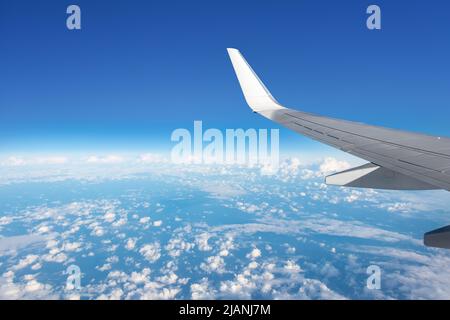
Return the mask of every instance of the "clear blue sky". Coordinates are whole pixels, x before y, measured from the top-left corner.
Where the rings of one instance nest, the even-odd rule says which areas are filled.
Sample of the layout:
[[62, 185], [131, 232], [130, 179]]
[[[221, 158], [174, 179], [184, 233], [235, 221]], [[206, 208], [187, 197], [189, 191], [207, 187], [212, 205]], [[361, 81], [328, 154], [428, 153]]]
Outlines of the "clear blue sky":
[[[450, 136], [450, 3], [446, 1], [363, 1], [357, 0], [335, 1], [312, 0], [304, 1], [115, 1], [10, 1], [0, 0], [0, 153], [31, 150], [134, 149], [163, 149], [170, 145], [170, 133], [174, 128], [192, 126], [194, 120], [203, 120], [206, 127], [231, 128], [276, 128], [276, 124], [251, 113], [246, 106], [225, 50], [228, 46], [239, 48], [279, 101], [290, 107], [331, 116], [425, 133]], [[382, 10], [382, 31], [370, 31], [365, 27], [366, 9], [369, 4], [378, 4]], [[66, 27], [66, 7], [77, 3], [82, 9], [82, 31], [69, 31]], [[303, 143], [314, 148], [316, 144], [286, 130], [281, 130], [281, 143], [291, 148]]]

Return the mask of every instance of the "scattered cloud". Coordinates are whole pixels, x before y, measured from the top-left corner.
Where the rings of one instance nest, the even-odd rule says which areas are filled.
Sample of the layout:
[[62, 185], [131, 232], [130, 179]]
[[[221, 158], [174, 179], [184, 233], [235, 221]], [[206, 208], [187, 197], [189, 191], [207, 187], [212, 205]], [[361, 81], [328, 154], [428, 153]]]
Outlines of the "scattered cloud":
[[[39, 190], [42, 196], [36, 205], [24, 207], [0, 217], [2, 235], [22, 229], [31, 234], [0, 237], [0, 255], [9, 256], [0, 263], [0, 298], [34, 298], [151, 299], [220, 299], [224, 298], [313, 299], [374, 298], [359, 281], [365, 274], [366, 265], [374, 263], [382, 268], [383, 286], [376, 298], [445, 298], [450, 295], [445, 266], [450, 262], [448, 253], [424, 248], [416, 227], [405, 223], [408, 214], [419, 220], [423, 217], [448, 211], [449, 200], [441, 193], [427, 193], [423, 198], [419, 193], [393, 192], [326, 187], [320, 179], [333, 170], [343, 170], [349, 165], [344, 161], [332, 158], [306, 165], [297, 159], [286, 160], [275, 176], [262, 177], [258, 168], [185, 165], [176, 167], [149, 155], [145, 157], [120, 156], [122, 161], [104, 161], [107, 157], [97, 157], [98, 166], [86, 166], [87, 157], [81, 159], [82, 166], [76, 170], [58, 173], [57, 162], [48, 170], [31, 170], [32, 176], [22, 167], [31, 163], [28, 158], [16, 159], [17, 167], [3, 167], [0, 184], [33, 181], [53, 182], [70, 180], [82, 192], [99, 191], [103, 182], [130, 181], [116, 199], [79, 200], [66, 203], [55, 202], [43, 190]], [[76, 294], [64, 290], [64, 274], [57, 281], [48, 277], [47, 269], [50, 264], [62, 270], [70, 264], [91, 259], [98, 261], [95, 272], [102, 271], [104, 275], [83, 284], [83, 290]], [[76, 160], [69, 157], [64, 166], [72, 166]], [[164, 194], [166, 186], [174, 192]]]
[[201, 234], [197, 236], [196, 241], [197, 246], [200, 251], [208, 251], [212, 250], [212, 247], [208, 244], [208, 240], [212, 236], [207, 233], [201, 233]]
[[261, 252], [258, 248], [254, 248], [248, 255], [247, 253], [247, 258], [250, 259], [254, 260], [255, 259], [260, 257], [261, 256]]
[[202, 278], [199, 282], [191, 284], [190, 288], [191, 292], [191, 298], [194, 300], [211, 300], [215, 299], [217, 291], [213, 288], [211, 288], [211, 284], [209, 282], [207, 278]]
[[158, 260], [161, 256], [160, 250], [160, 246], [159, 242], [155, 242], [155, 243], [143, 245], [139, 251], [141, 255], [145, 257], [145, 259], [149, 261], [150, 262], [154, 262]]
[[225, 263], [223, 257], [219, 256], [211, 256], [204, 260], [206, 261], [201, 263], [200, 268], [209, 273], [214, 273], [212, 272], [218, 273], [220, 274], [225, 272]]
[[327, 157], [319, 167], [319, 175], [322, 176], [326, 176], [336, 172], [343, 171], [349, 169], [351, 166], [348, 162], [335, 159], [336, 158]]

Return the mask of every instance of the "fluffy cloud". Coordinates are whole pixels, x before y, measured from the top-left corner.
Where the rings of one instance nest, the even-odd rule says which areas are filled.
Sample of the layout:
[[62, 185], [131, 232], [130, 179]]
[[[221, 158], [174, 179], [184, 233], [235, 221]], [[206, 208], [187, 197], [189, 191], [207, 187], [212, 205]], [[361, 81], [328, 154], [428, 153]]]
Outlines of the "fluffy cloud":
[[251, 259], [255, 259], [261, 256], [261, 252], [258, 248], [254, 248], [248, 255], [247, 253], [247, 258]]
[[292, 273], [298, 273], [302, 271], [301, 267], [293, 261], [292, 260], [288, 260], [285, 264], [284, 266], [284, 270], [287, 272]]
[[251, 299], [251, 293], [257, 288], [257, 284], [253, 281], [243, 274], [238, 274], [234, 280], [221, 282], [220, 289], [221, 294], [227, 297], [238, 297], [244, 299]]
[[149, 282], [150, 269], [149, 268], [145, 268], [140, 272], [132, 272], [130, 278], [131, 282], [135, 283], [136, 284], [145, 283]]
[[225, 272], [225, 264], [224, 259], [220, 256], [211, 256], [206, 259], [206, 261], [201, 263], [200, 268], [209, 273], [214, 273], [212, 272], [218, 273], [220, 274]]
[[65, 251], [69, 251], [69, 252], [73, 251], [77, 251], [82, 247], [82, 243], [80, 242], [68, 242], [63, 244], [63, 250]]
[[216, 295], [216, 291], [215, 289], [210, 287], [210, 284], [207, 278], [202, 278], [199, 283], [194, 283], [190, 286], [191, 294], [191, 298], [194, 300], [210, 300], [215, 299]]
[[150, 219], [150, 217], [144, 217], [140, 218], [139, 222], [142, 224], [145, 224], [149, 223]]
[[116, 216], [114, 212], [107, 212], [103, 217], [105, 221], [110, 222], [110, 223], [114, 221], [116, 217]]
[[157, 241], [155, 243], [143, 245], [140, 250], [139, 249], [140, 254], [144, 256], [147, 261], [153, 262], [157, 261], [161, 256], [160, 249], [160, 245]]
[[157, 220], [153, 222], [153, 226], [158, 227], [160, 227], [162, 224], [162, 220]]
[[13, 271], [9, 271], [0, 276], [0, 299], [5, 300], [33, 299], [57, 299], [59, 296], [53, 292], [53, 289], [51, 285], [45, 284], [40, 282], [32, 275], [25, 275], [22, 282], [15, 282], [15, 275]]
[[320, 176], [324, 176], [337, 172], [346, 170], [350, 168], [351, 166], [348, 162], [344, 161], [336, 160], [338, 159], [327, 157], [319, 167], [319, 174]]
[[279, 294], [277, 298], [286, 299], [291, 299], [310, 300], [314, 299], [329, 300], [343, 300], [347, 298], [333, 291], [320, 281], [316, 279], [304, 279], [301, 284], [301, 286], [297, 293], [293, 294], [283, 293]]
[[177, 257], [181, 255], [182, 252], [186, 251], [190, 251], [194, 246], [194, 244], [186, 241], [178, 237], [177, 238], [173, 238], [169, 240], [168, 244], [164, 247], [168, 252], [169, 255], [173, 257]]
[[25, 257], [26, 258], [21, 259], [17, 265], [12, 268], [15, 270], [19, 270], [29, 266], [30, 265], [36, 262], [39, 258], [39, 256], [37, 255], [30, 254]]
[[133, 250], [135, 248], [137, 240], [136, 238], [128, 238], [125, 247], [128, 250]]
[[208, 233], [203, 233], [198, 236], [197, 235], [196, 242], [197, 246], [200, 251], [208, 251], [212, 250], [212, 248], [208, 243], [210, 236]]

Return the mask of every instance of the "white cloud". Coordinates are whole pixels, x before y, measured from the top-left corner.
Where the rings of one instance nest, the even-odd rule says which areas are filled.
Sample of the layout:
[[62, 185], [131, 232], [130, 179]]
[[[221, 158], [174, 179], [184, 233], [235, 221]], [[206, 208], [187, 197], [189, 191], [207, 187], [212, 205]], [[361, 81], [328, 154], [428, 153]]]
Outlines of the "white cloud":
[[168, 285], [170, 285], [174, 284], [178, 282], [179, 278], [175, 273], [171, 271], [167, 274], [159, 277], [155, 279], [161, 283]]
[[114, 221], [116, 217], [115, 213], [113, 212], [108, 212], [104, 214], [103, 218], [106, 222], [110, 222], [110, 223]]
[[247, 234], [254, 234], [260, 232], [269, 232], [279, 234], [288, 234], [293, 235], [310, 234], [311, 232], [336, 236], [378, 240], [378, 241], [389, 242], [407, 241], [416, 244], [421, 244], [421, 241], [412, 238], [408, 235], [404, 235], [396, 232], [386, 230], [368, 225], [356, 220], [340, 220], [323, 217], [320, 215], [313, 215], [305, 217], [300, 221], [277, 219], [270, 217], [266, 217], [259, 223], [251, 223], [231, 225], [223, 225], [210, 228], [210, 232], [227, 232], [238, 235]]
[[[434, 300], [447, 299], [450, 295], [450, 277], [448, 277], [448, 266], [450, 263], [450, 256], [444, 251], [431, 249], [423, 253], [419, 253], [412, 250], [385, 247], [365, 246], [351, 247], [352, 252], [368, 254], [371, 255], [371, 263], [381, 266], [382, 278], [382, 291], [388, 296], [399, 296], [405, 299], [430, 299]], [[395, 270], [395, 272], [388, 272], [385, 270]]]
[[254, 248], [250, 253], [245, 256], [249, 259], [255, 259], [261, 256], [261, 252], [258, 248]]
[[97, 300], [119, 300], [122, 298], [123, 294], [123, 290], [120, 288], [115, 288], [108, 294], [103, 294], [98, 297]]
[[[174, 226], [164, 219], [164, 228], [149, 230], [150, 218], [142, 226], [139, 222], [139, 214], [163, 209], [165, 204], [143, 206], [139, 190], [127, 193], [128, 199], [122, 202], [106, 200], [74, 202], [70, 204], [34, 207], [16, 213], [13, 218], [0, 218], [0, 225], [21, 224], [24, 230], [43, 232], [41, 240], [20, 246], [9, 246], [7, 238], [0, 238], [0, 254], [8, 252], [13, 256], [0, 263], [3, 270], [14, 270], [15, 264], [24, 271], [39, 270], [35, 279], [28, 278], [4, 289], [14, 293], [17, 288], [30, 296], [39, 295], [33, 289], [45, 284], [39, 275], [45, 275], [47, 261], [67, 264], [80, 258], [95, 255], [100, 262], [104, 253], [116, 250], [118, 244], [132, 251], [117, 264], [112, 260], [101, 262], [98, 268], [105, 270], [124, 267], [117, 278], [97, 278], [85, 286], [92, 297], [107, 298], [136, 299], [153, 297], [158, 299], [194, 297], [231, 298], [250, 298], [254, 297], [273, 298], [341, 298], [340, 291], [352, 286], [352, 276], [341, 270], [353, 265], [346, 261], [351, 244], [375, 243], [359, 239], [377, 240], [384, 249], [380, 251], [358, 247], [363, 250], [357, 253], [359, 267], [366, 263], [365, 257], [371, 254], [370, 263], [380, 263], [387, 281], [383, 283], [384, 297], [403, 298], [444, 297], [450, 293], [445, 286], [450, 286], [445, 280], [444, 265], [432, 260], [447, 260], [445, 254], [422, 248], [420, 239], [413, 238], [417, 233], [410, 228], [399, 229], [388, 221], [375, 225], [365, 214], [354, 214], [356, 210], [376, 209], [413, 214], [418, 212], [409, 209], [420, 203], [420, 196], [403, 193], [399, 196], [383, 192], [364, 192], [348, 189], [326, 188], [318, 181], [300, 181], [305, 169], [293, 163], [292, 170], [296, 167], [297, 175], [287, 183], [260, 183], [258, 169], [226, 169], [222, 178], [222, 172], [213, 168], [191, 172], [191, 168], [172, 169], [169, 176], [164, 172], [151, 178], [152, 183], [173, 183], [179, 188], [176, 198], [189, 199], [196, 196], [198, 185], [214, 176], [236, 185], [258, 197], [239, 196], [212, 201], [197, 211], [167, 206], [168, 218], [181, 217]], [[223, 225], [213, 220], [214, 204], [231, 213], [241, 209], [249, 213], [235, 224]], [[338, 252], [328, 264], [308, 254], [311, 246], [326, 255], [337, 252], [333, 245], [337, 245]], [[112, 173], [110, 179], [141, 179], [132, 168], [125, 166], [122, 175]], [[428, 204], [417, 207], [424, 211], [434, 208], [448, 211], [443, 199], [437, 207], [432, 204], [433, 200], [423, 199]], [[168, 252], [161, 252], [160, 244], [147, 244], [160, 236], [164, 239], [174, 236], [164, 248]], [[154, 264], [151, 275], [139, 270], [164, 256], [164, 265]], [[273, 243], [265, 234], [287, 235], [278, 238], [291, 243], [280, 247], [278, 242]], [[136, 218], [131, 218], [126, 228], [112, 228], [108, 222], [124, 224], [132, 213]], [[388, 246], [407, 245], [411, 250], [391, 251]], [[220, 274], [199, 280], [205, 272]], [[194, 281], [187, 284], [185, 267]], [[312, 273], [324, 281], [304, 278]], [[321, 204], [310, 200], [317, 193]], [[336, 207], [332, 201], [337, 197], [342, 205]], [[204, 252], [192, 250], [195, 245], [201, 251], [210, 252], [205, 259]], [[359, 290], [353, 290], [350, 296], [359, 297]], [[108, 235], [101, 238], [90, 237], [90, 231], [94, 235]], [[188, 264], [203, 259], [198, 266]], [[316, 176], [318, 166], [317, 162], [312, 171]], [[199, 220], [189, 218], [198, 213]], [[353, 211], [344, 216], [348, 207]], [[30, 252], [39, 258], [26, 256]], [[294, 255], [297, 246], [299, 256]], [[92, 170], [94, 176], [99, 171]]]
[[284, 266], [284, 270], [290, 273], [297, 273], [302, 272], [302, 270], [300, 266], [293, 261], [292, 260], [288, 260], [285, 264]]
[[139, 156], [137, 161], [138, 163], [147, 164], [160, 163], [167, 162], [167, 160], [163, 155], [159, 154], [150, 153], [146, 153]]
[[162, 220], [158, 220], [153, 222], [153, 226], [158, 227], [160, 227], [162, 224]]
[[105, 231], [103, 227], [98, 225], [97, 225], [95, 226], [94, 227], [92, 231], [91, 234], [92, 235], [99, 237], [103, 236], [105, 233]]
[[222, 199], [230, 199], [246, 194], [246, 192], [243, 188], [238, 185], [228, 183], [224, 181], [219, 182], [203, 181], [197, 185], [202, 190], [209, 193], [213, 198]]
[[63, 156], [53, 156], [49, 157], [41, 157], [37, 158], [34, 162], [39, 165], [57, 165], [66, 164], [69, 160], [67, 157]]
[[190, 251], [194, 246], [194, 244], [183, 240], [181, 238], [177, 237], [178, 238], [173, 238], [169, 240], [168, 244], [165, 247], [171, 257], [176, 257], [180, 256], [183, 251]]
[[319, 173], [321, 176], [325, 176], [333, 173], [346, 170], [350, 168], [351, 166], [348, 162], [344, 161], [341, 161], [334, 158], [328, 157], [323, 162], [320, 166], [319, 169]]
[[145, 283], [149, 282], [150, 269], [149, 268], [145, 268], [140, 272], [132, 272], [130, 279], [132, 282], [136, 284]]
[[380, 208], [385, 208], [388, 212], [397, 213], [410, 213], [418, 210], [418, 209], [415, 203], [405, 202], [398, 202], [394, 203], [386, 203], [380, 204]]
[[13, 222], [14, 221], [14, 217], [10, 216], [3, 216], [1, 217], [0, 218], [0, 226], [4, 226], [9, 224]]
[[216, 295], [216, 291], [215, 289], [210, 287], [210, 284], [207, 278], [202, 278], [199, 283], [194, 283], [190, 286], [191, 294], [191, 298], [194, 300], [210, 300], [215, 299]]
[[73, 251], [77, 251], [82, 247], [82, 243], [80, 242], [68, 242], [63, 244], [63, 250], [65, 251], [69, 251], [69, 252]]
[[27, 162], [24, 158], [13, 156], [6, 158], [1, 163], [2, 166], [13, 166], [11, 167], [19, 166], [23, 166], [27, 164]]
[[150, 220], [150, 217], [142, 217], [144, 218], [140, 218], [139, 223], [143, 224], [147, 224]]
[[171, 288], [167, 288], [160, 284], [160, 283], [155, 282], [151, 282], [146, 284], [143, 290], [140, 298], [144, 300], [168, 300], [175, 299], [175, 298], [181, 290], [179, 287]]
[[16, 254], [18, 250], [26, 247], [31, 245], [41, 243], [46, 241], [53, 235], [47, 235], [47, 236], [35, 234], [29, 234], [27, 235], [15, 236], [0, 238], [0, 255], [7, 255]]
[[296, 250], [296, 248], [292, 246], [291, 246], [288, 244], [286, 244], [286, 253], [291, 254], [295, 254]]
[[34, 166], [39, 165], [60, 165], [65, 164], [70, 160], [64, 156], [58, 156], [53, 156], [28, 157], [26, 158], [18, 156], [11, 156], [7, 158], [0, 162], [0, 166], [11, 167]]
[[229, 255], [231, 250], [235, 248], [232, 236], [229, 235], [220, 241], [220, 248], [219, 255], [225, 257]]
[[229, 251], [226, 249], [222, 249], [224, 250], [220, 250], [219, 255], [222, 256], [227, 256], [229, 255]]
[[355, 190], [351, 190], [350, 194], [347, 196], [346, 196], [344, 200], [349, 203], [351, 203], [358, 200], [361, 197], [362, 193], [361, 191]]
[[225, 272], [225, 264], [224, 259], [220, 256], [211, 256], [206, 259], [206, 261], [201, 263], [200, 268], [209, 273], [215, 272], [220, 274]]
[[100, 271], [106, 271], [111, 270], [112, 266], [110, 263], [105, 263], [105, 264], [99, 267], [97, 265], [96, 269]]
[[301, 286], [299, 290], [296, 294], [290, 294], [284, 293], [277, 297], [283, 299], [291, 299], [310, 300], [314, 299], [327, 300], [345, 300], [345, 297], [333, 291], [320, 281], [315, 279], [304, 279]]
[[238, 274], [233, 281], [225, 281], [221, 282], [220, 287], [220, 292], [227, 297], [237, 297], [243, 299], [251, 299], [251, 293], [257, 288], [255, 282], [252, 281], [243, 274]]
[[339, 276], [340, 273], [338, 269], [333, 266], [330, 262], [326, 262], [320, 271], [320, 273], [324, 276], [328, 278], [336, 277]]
[[118, 228], [125, 225], [127, 223], [127, 219], [125, 218], [121, 218], [112, 223], [112, 226], [116, 228]]
[[139, 249], [140, 254], [144, 256], [147, 261], [153, 262], [157, 261], [160, 257], [161, 256], [160, 249], [160, 245], [157, 241], [155, 243], [143, 245], [140, 250]]
[[36, 262], [39, 258], [39, 256], [37, 255], [30, 254], [25, 257], [26, 258], [21, 259], [17, 265], [12, 269], [17, 270], [19, 270], [29, 266], [30, 265]]
[[47, 225], [44, 225], [40, 226], [37, 230], [37, 232], [41, 234], [50, 232], [51, 231], [51, 227], [50, 227]]
[[125, 159], [121, 156], [117, 155], [109, 155], [105, 156], [89, 156], [86, 160], [87, 163], [96, 164], [115, 164], [124, 162]]
[[126, 243], [125, 248], [128, 250], [133, 250], [135, 248], [137, 240], [136, 238], [129, 238]]
[[39, 299], [57, 299], [58, 295], [53, 292], [52, 288], [49, 284], [45, 284], [40, 282], [32, 275], [26, 275], [23, 277], [24, 281], [22, 282], [14, 282], [15, 276], [13, 271], [9, 271], [0, 276], [0, 299], [4, 300]]
[[212, 250], [212, 247], [208, 244], [208, 240], [212, 236], [207, 233], [202, 233], [196, 237], [196, 243], [200, 251], [208, 251]]
[[58, 248], [56, 247], [52, 248], [51, 248], [48, 253], [42, 256], [43, 261], [58, 263], [63, 263], [67, 261], [68, 260], [68, 256]]

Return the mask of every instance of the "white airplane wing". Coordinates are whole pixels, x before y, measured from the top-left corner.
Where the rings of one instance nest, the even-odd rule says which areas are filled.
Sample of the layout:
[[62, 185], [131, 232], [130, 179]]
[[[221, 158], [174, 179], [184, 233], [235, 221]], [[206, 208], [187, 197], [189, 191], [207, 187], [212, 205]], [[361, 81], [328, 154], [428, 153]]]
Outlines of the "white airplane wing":
[[419, 190], [442, 189], [450, 191], [450, 138], [437, 137], [391, 129], [320, 116], [283, 107], [271, 94], [246, 61], [239, 51], [235, 49], [227, 49], [246, 100], [253, 111], [290, 129], [316, 140], [366, 160], [368, 164], [326, 177], [326, 184], [338, 185], [352, 187], [400, 190]]
[[[444, 189], [450, 192], [450, 138], [437, 137], [374, 126], [316, 115], [283, 107], [271, 94], [237, 49], [227, 49], [246, 100], [253, 111], [292, 130], [366, 160], [368, 164], [325, 177], [328, 184], [352, 187], [399, 190], [413, 190]], [[424, 242], [427, 246], [450, 249], [450, 225], [429, 232], [424, 235]]]

